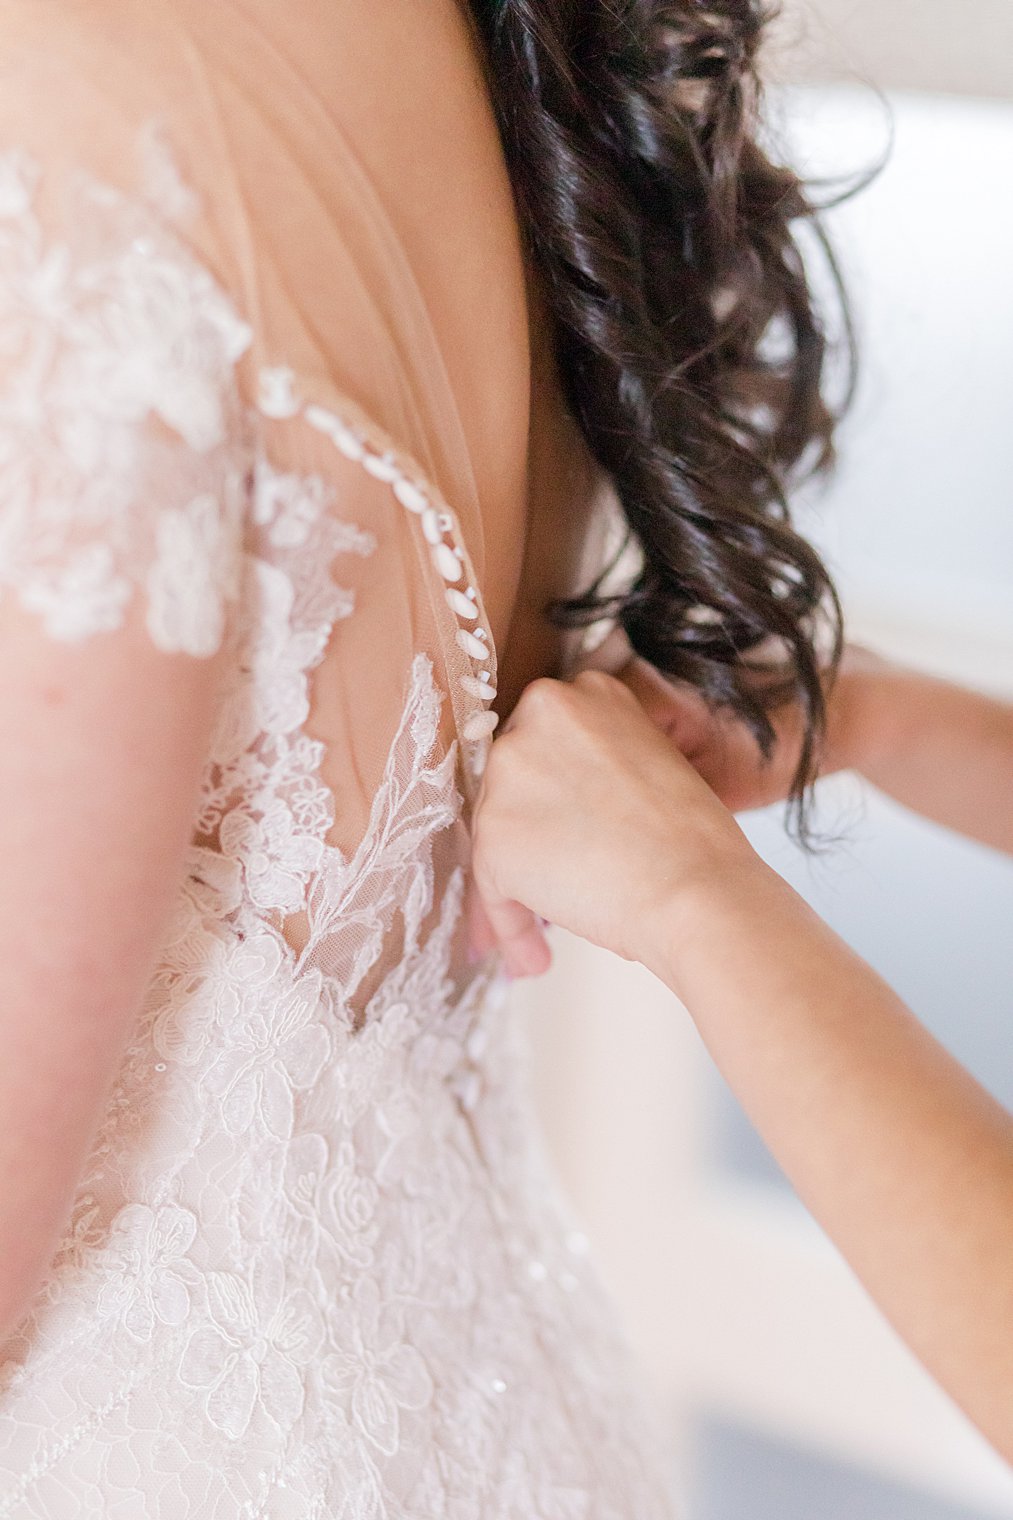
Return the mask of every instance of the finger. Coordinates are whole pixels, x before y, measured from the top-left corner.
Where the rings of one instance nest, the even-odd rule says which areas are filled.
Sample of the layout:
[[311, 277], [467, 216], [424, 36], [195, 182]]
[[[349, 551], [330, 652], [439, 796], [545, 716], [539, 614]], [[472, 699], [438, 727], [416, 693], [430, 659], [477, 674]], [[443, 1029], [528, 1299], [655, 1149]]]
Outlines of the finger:
[[733, 810], [761, 805], [779, 794], [778, 783], [766, 765], [754, 735], [742, 721], [729, 713], [712, 710], [700, 694], [685, 683], [669, 679], [644, 660], [637, 658], [621, 674], [621, 679], [636, 698], [645, 714], [684, 756], [725, 805]]
[[482, 908], [495, 940], [504, 957], [507, 971], [513, 976], [538, 976], [547, 971], [551, 962], [551, 954], [540, 920], [528, 909], [518, 902], [483, 895]]
[[637, 700], [646, 715], [688, 757], [704, 743], [713, 718], [699, 694], [684, 685], [672, 682], [643, 659], [635, 658], [619, 673], [619, 678]]
[[472, 877], [468, 884], [465, 914], [469, 958], [476, 964], [497, 949], [496, 935], [485, 909], [480, 892]]
[[601, 670], [621, 678], [622, 669], [635, 657], [627, 636], [621, 626], [616, 626], [600, 644], [580, 657], [575, 665], [574, 674], [587, 670]]

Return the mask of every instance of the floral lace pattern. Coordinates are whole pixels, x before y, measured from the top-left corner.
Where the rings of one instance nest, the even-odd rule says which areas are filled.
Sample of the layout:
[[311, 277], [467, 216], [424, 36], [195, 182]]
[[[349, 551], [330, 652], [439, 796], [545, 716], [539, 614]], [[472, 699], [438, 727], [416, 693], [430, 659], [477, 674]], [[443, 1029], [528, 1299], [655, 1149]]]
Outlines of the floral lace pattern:
[[[354, 599], [331, 575], [336, 562], [374, 553], [373, 535], [345, 520], [329, 481], [285, 472], [268, 458], [254, 415], [238, 415], [234, 370], [250, 334], [230, 303], [172, 235], [112, 192], [86, 191], [105, 231], [80, 257], [44, 243], [32, 207], [34, 169], [16, 156], [0, 172], [0, 340], [7, 379], [0, 406], [0, 588], [36, 611], [53, 638], [76, 639], [117, 629], [139, 591], [154, 644], [203, 657], [226, 644], [228, 675], [208, 753], [193, 847], [159, 965], [111, 1095], [57, 1260], [0, 1372], [0, 1520], [558, 1520], [663, 1520], [671, 1515], [664, 1462], [646, 1432], [581, 1236], [568, 1227], [534, 1146], [501, 988], [486, 969], [462, 966], [459, 937], [466, 868], [458, 746], [441, 740], [441, 672], [424, 652], [404, 672], [404, 705], [361, 844], [348, 856], [329, 843], [336, 803], [321, 778], [322, 745], [308, 733], [311, 679]], [[444, 517], [388, 455], [362, 450], [426, 533], [453, 614], [475, 646], [479, 686], [492, 682], [491, 648], [477, 634], [478, 603]], [[273, 371], [263, 381], [261, 416], [293, 416], [290, 382]], [[297, 954], [281, 929], [298, 912], [309, 928]], [[355, 451], [356, 431], [330, 415], [329, 434]], [[476, 739], [491, 730], [475, 691]]]
[[16, 150], [0, 157], [0, 500], [0, 593], [12, 590], [56, 638], [74, 641], [119, 627], [137, 587], [146, 593], [148, 630], [158, 648], [206, 657], [221, 647], [226, 602], [234, 599], [243, 503], [241, 463], [228, 445], [235, 423], [234, 367], [250, 343], [250, 332], [204, 269], [186, 255], [181, 244], [140, 207], [83, 178], [75, 189], [83, 227], [102, 226], [102, 243], [73, 257], [65, 242], [48, 242], [33, 208], [39, 170]]

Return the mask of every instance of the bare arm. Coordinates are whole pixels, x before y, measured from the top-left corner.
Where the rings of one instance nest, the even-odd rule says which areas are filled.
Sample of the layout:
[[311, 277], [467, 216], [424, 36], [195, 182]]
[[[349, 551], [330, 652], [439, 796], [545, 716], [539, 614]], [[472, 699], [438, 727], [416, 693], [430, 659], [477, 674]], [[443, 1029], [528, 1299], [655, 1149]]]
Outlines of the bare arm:
[[657, 939], [644, 956], [684, 1001], [716, 1062], [802, 1198], [844, 1254], [878, 1305], [931, 1372], [1010, 1461], [1013, 1452], [1013, 1121], [917, 1021], [888, 987], [835, 936], [785, 884], [756, 859], [744, 854], [738, 869], [674, 902]]
[[131, 1031], [182, 872], [217, 679], [215, 663], [159, 653], [142, 627], [131, 626], [77, 648], [50, 641], [27, 616], [5, 605], [0, 611], [0, 1005], [0, 1343], [15, 1328], [56, 1246], [109, 1086]]
[[653, 969], [684, 1001], [721, 1069], [797, 1188], [884, 1311], [932, 1372], [1009, 1459], [1013, 1451], [1013, 1121], [933, 1039], [893, 994], [753, 852], [734, 819], [625, 687], [595, 672], [568, 687], [544, 681], [529, 689], [489, 762], [476, 829], [476, 877], [488, 920], [515, 973], [538, 972], [546, 958], [534, 913]]
[[[1013, 704], [890, 662], [863, 649], [850, 646], [828, 700], [828, 734], [822, 761], [822, 773], [851, 768], [910, 809], [997, 849], [1013, 854]], [[750, 732], [732, 716], [711, 711], [693, 688], [667, 680], [631, 652], [623, 636], [614, 633], [590, 663], [613, 673], [628, 686], [656, 725], [666, 733], [728, 807], [737, 812], [778, 802], [788, 794], [799, 753], [802, 727], [798, 710], [788, 707], [775, 716], [778, 741], [770, 761], [764, 761]]]
[[835, 764], [860, 771], [874, 785], [913, 810], [963, 834], [1008, 853], [1013, 853], [1013, 705], [920, 673], [855, 652], [842, 675], [831, 704], [831, 740]]
[[[33, 104], [30, 58], [20, 88], [1, 102], [6, 140], [20, 145], [4, 158], [3, 251], [0, 278], [0, 1342], [17, 1326], [52, 1256], [163, 940], [184, 869], [234, 609], [239, 600], [249, 459], [236, 366], [250, 339], [231, 302], [194, 250], [216, 239], [195, 210], [185, 233], [130, 190], [134, 171], [123, 164], [123, 185], [99, 184], [104, 172], [84, 161], [96, 127], [94, 92], [86, 90], [87, 114], [77, 122], [72, 98], [59, 130]], [[112, 105], [110, 145], [126, 125]]]

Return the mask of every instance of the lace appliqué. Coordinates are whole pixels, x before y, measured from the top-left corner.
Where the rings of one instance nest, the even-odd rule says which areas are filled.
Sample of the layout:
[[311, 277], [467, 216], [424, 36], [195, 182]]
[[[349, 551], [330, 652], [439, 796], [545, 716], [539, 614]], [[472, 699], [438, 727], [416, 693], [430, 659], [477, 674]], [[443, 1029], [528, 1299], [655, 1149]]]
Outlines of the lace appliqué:
[[0, 157], [0, 593], [14, 593], [56, 639], [75, 642], [120, 627], [136, 591], [145, 597], [147, 629], [155, 645], [165, 651], [209, 657], [224, 641], [226, 604], [236, 599], [245, 493], [240, 414], [233, 372], [252, 335], [211, 277], [151, 211], [82, 175], [67, 190], [71, 210], [61, 221], [74, 232], [50, 239], [36, 210], [40, 173], [30, 157], [14, 149]]
[[488, 740], [498, 725], [498, 716], [490, 705], [497, 695], [495, 648], [485, 620], [481, 595], [473, 582], [470, 560], [455, 515], [433, 485], [393, 444], [347, 403], [340, 412], [302, 400], [295, 374], [285, 366], [262, 368], [259, 378], [259, 410], [263, 416], [279, 421], [301, 417], [314, 429], [328, 438], [340, 454], [389, 487], [401, 508], [413, 518], [427, 546], [433, 569], [444, 585], [445, 601], [457, 624], [456, 641], [470, 661], [471, 671], [458, 677], [461, 689], [467, 694], [472, 709], [461, 724], [469, 772], [477, 778], [483, 769]]
[[[320, 778], [324, 746], [309, 733], [311, 679], [354, 599], [331, 574], [340, 557], [372, 554], [373, 536], [339, 517], [336, 490], [324, 478], [289, 473], [267, 458], [250, 415], [249, 468], [241, 464], [231, 371], [249, 336], [213, 283], [162, 231], [109, 239], [136, 217], [120, 198], [90, 186], [86, 202], [103, 226], [83, 251], [46, 247], [34, 216], [31, 166], [9, 156], [0, 173], [0, 351], [10, 380], [0, 400], [0, 589], [16, 593], [62, 639], [118, 627], [136, 590], [144, 592], [148, 628], [158, 647], [208, 654], [225, 641], [224, 678], [187, 871], [138, 1027], [121, 1066], [58, 1258], [0, 1377], [0, 1520], [134, 1520], [515, 1520], [671, 1520], [664, 1465], [641, 1426], [605, 1306], [533, 1149], [503, 1010], [486, 969], [462, 966], [461, 929], [467, 859], [458, 745], [441, 740], [442, 692], [430, 657], [419, 652], [403, 672], [404, 702], [361, 845], [347, 855], [330, 844], [335, 800]], [[391, 491], [420, 524], [471, 667], [465, 746], [489, 741], [495, 660], [451, 517], [397, 459], [332, 412], [305, 408], [302, 416]], [[288, 371], [267, 372], [260, 412], [284, 421], [300, 409]], [[305, 917], [307, 942], [297, 954], [282, 933], [290, 914]], [[248, 479], [244, 543], [237, 542], [241, 473]], [[174, 188], [159, 149], [148, 179]], [[10, 292], [36, 302], [30, 323]]]

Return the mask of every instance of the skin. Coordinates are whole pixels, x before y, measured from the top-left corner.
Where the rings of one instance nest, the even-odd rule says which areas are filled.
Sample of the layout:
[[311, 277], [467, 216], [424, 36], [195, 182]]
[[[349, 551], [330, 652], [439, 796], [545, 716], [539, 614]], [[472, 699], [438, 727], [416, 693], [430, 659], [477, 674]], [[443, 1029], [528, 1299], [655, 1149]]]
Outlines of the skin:
[[[217, 665], [160, 655], [137, 623], [79, 649], [52, 644], [7, 601], [0, 609], [0, 796], [0, 1176], [0, 1343], [16, 1328], [52, 1255], [162, 940], [182, 871], [219, 679]], [[442, 9], [439, 29], [412, 6], [391, 8], [392, 47], [384, 48], [357, 23], [372, 10], [346, 6], [349, 43], [361, 33], [364, 65], [347, 70], [368, 104], [378, 136], [357, 146], [378, 186], [388, 185], [408, 233], [423, 232], [415, 272], [442, 338], [442, 353], [473, 458], [485, 462], [476, 493], [487, 506], [491, 614], [498, 641], [507, 645], [504, 709], [529, 676], [558, 663], [559, 651], [539, 643], [534, 624], [550, 593], [566, 591], [575, 540], [561, 553], [561, 532], [576, 532], [573, 499], [589, 499], [588, 462], [564, 424], [557, 380], [528, 338], [529, 309], [513, 211], [493, 125], [459, 16]], [[701, 769], [731, 801], [733, 783], [753, 784], [735, 760], [736, 733], [708, 726], [687, 693], [679, 704], [645, 668], [629, 667], [627, 682], [651, 690]], [[736, 838], [720, 810], [707, 816], [711, 794], [690, 766], [683, 766], [687, 820], [700, 813], [699, 857], [711, 868]], [[624, 815], [631, 823], [669, 794], [674, 739], [659, 736], [629, 692], [624, 698], [658, 740], [647, 798], [637, 792], [635, 768]], [[591, 928], [606, 943], [625, 907], [639, 896], [645, 911], [668, 900], [674, 879], [670, 871], [654, 886], [649, 874], [614, 883], [610, 912]], [[552, 563], [534, 538], [527, 558], [521, 552], [525, 514], [534, 502], [564, 583], [552, 587], [531, 581], [529, 566]], [[536, 958], [546, 954], [535, 924], [487, 874], [491, 912], [499, 930], [515, 914]], [[484, 214], [468, 212], [469, 242], [463, 248], [447, 211], [462, 205], [463, 179], [477, 183]], [[439, 180], [403, 174], [405, 139], [427, 160], [448, 166]], [[425, 45], [437, 38], [464, 63], [436, 76]], [[392, 90], [375, 87], [376, 59], [405, 64]], [[250, 0], [263, 23], [278, 25], [278, 6]], [[388, 123], [372, 110], [379, 98], [397, 103]], [[494, 217], [488, 199], [494, 157], [499, 178]], [[314, 49], [321, 68], [345, 50]], [[606, 788], [599, 803], [606, 812], [620, 794]], [[564, 921], [563, 898], [544, 910]], [[311, 23], [308, 7], [284, 27]], [[646, 952], [633, 935], [624, 954]], [[775, 784], [754, 765], [757, 783]]]
[[[217, 664], [159, 654], [138, 620], [78, 647], [51, 642], [6, 594], [0, 598], [0, 1254], [0, 1347], [21, 1322], [67, 1222], [80, 1175], [145, 993], [182, 875], [220, 679]], [[405, 243], [463, 434], [461, 453], [478, 473], [460, 486], [463, 499], [483, 502], [473, 548], [495, 642], [503, 654], [501, 699], [508, 708], [531, 678], [563, 666], [562, 641], [541, 615], [544, 604], [577, 588], [596, 471], [565, 406], [537, 296], [530, 291], [512, 195], [467, 4], [453, 0], [423, 7], [406, 0], [376, 8], [363, 0], [280, 7], [272, 0], [234, 0], [271, 54], [294, 62], [322, 101], [332, 102], [396, 231]], [[317, 678], [313, 730], [327, 744], [330, 714], [343, 721], [349, 695], [323, 666]], [[55, 30], [54, 42], [91, 59], [103, 33], [73, 7]], [[213, 61], [221, 19], [193, 0], [172, 0]], [[24, 91], [5, 102], [7, 124], [37, 119], [32, 69], [24, 70]], [[235, 184], [215, 182], [209, 169], [202, 191], [207, 204], [231, 205]], [[341, 792], [344, 746], [329, 746], [322, 773]], [[115, 23], [149, 27], [144, 5], [116, 3]], [[311, 249], [290, 282], [303, 290], [302, 273], [334, 283], [313, 266]], [[228, 166], [257, 191], [256, 165], [244, 159]], [[434, 172], [405, 175], [406, 147]], [[67, 121], [54, 118], [60, 156], [66, 151]], [[113, 91], [113, 129], [124, 123]], [[9, 381], [0, 362], [0, 396]]]
[[219, 681], [218, 663], [158, 653], [136, 616], [127, 628], [77, 647], [55, 643], [40, 632], [36, 621], [7, 602], [0, 610], [0, 702], [5, 738], [0, 753], [0, 1027], [0, 1344], [19, 1324], [65, 1225], [84, 1157], [88, 1152], [148, 981], [182, 874]]
[[[793, 770], [793, 721], [784, 718], [783, 752], [766, 768], [747, 735], [638, 664], [626, 662], [619, 679], [599, 669], [582, 673], [569, 685], [540, 680], [528, 689], [491, 755], [476, 820], [474, 938], [480, 950], [498, 941], [514, 974], [535, 974], [549, 962], [541, 920], [549, 920], [654, 971], [684, 1002], [719, 1067], [802, 1197], [914, 1352], [1007, 1459], [1013, 1459], [1013, 1120], [926, 1031], [892, 992], [752, 850], [730, 811], [695, 766], [740, 806], [769, 799]], [[855, 766], [912, 807], [1000, 848], [1013, 849], [1013, 708], [852, 651], [832, 696], [828, 763]]]

